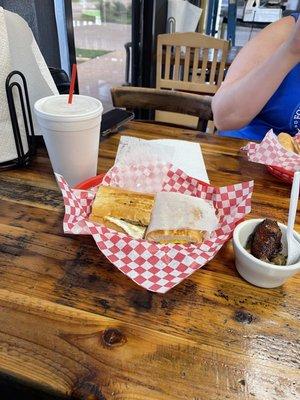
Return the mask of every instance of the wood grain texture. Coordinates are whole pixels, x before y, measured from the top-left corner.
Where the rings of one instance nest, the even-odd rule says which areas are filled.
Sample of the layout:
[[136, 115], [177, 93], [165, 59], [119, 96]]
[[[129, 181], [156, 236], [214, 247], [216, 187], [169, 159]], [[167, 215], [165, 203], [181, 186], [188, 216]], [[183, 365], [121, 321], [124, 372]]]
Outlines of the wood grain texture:
[[129, 109], [136, 109], [159, 110], [179, 113], [196, 116], [201, 120], [206, 121], [213, 118], [211, 103], [212, 98], [209, 96], [199, 95], [191, 93], [175, 92], [176, 91], [148, 88], [134, 87], [120, 87], [112, 88], [111, 93], [114, 106]]
[[[0, 372], [54, 396], [88, 400], [133, 399], [165, 400], [282, 399], [295, 399], [299, 397], [299, 276], [292, 277], [283, 287], [275, 289], [258, 289], [242, 280], [236, 273], [231, 243], [227, 244], [211, 262], [165, 295], [150, 293], [140, 288], [114, 268], [97, 249], [91, 237], [85, 236], [64, 235], [62, 229], [63, 208], [60, 194], [53, 177], [45, 148], [39, 147], [37, 156], [29, 169], [0, 172]], [[178, 138], [200, 142], [211, 182], [219, 186], [249, 179], [255, 179], [252, 217], [268, 216], [284, 222], [287, 216], [289, 187], [268, 174], [264, 167], [244, 160], [238, 149], [245, 143], [237, 140], [206, 136], [198, 132], [157, 125], [135, 122], [127, 125], [122, 134], [146, 138]], [[99, 174], [113, 165], [120, 134], [100, 143]], [[296, 230], [300, 230], [300, 219], [298, 214]]]

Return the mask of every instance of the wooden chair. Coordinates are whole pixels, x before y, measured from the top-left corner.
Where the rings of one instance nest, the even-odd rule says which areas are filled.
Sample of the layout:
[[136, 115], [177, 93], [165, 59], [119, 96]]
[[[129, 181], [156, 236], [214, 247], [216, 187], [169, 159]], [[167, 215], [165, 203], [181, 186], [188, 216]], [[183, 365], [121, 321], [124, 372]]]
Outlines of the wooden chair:
[[225, 40], [219, 39], [202, 34], [193, 32], [191, 33], [178, 33], [158, 35], [157, 46], [156, 88], [161, 89], [173, 89], [197, 93], [214, 95], [224, 79], [225, 64], [228, 53], [229, 43]]
[[111, 89], [112, 100], [115, 107], [124, 108], [131, 110], [137, 109], [156, 110], [172, 112], [197, 117], [198, 121], [197, 128], [202, 131], [205, 131], [207, 122], [212, 119], [211, 97], [189, 93], [149, 88], [133, 87], [118, 87]]
[[[229, 44], [226, 40], [218, 39], [199, 33], [183, 33], [163, 34], [158, 36], [157, 43], [157, 54], [156, 89], [168, 89], [203, 94], [213, 95], [218, 89], [223, 81], [226, 61], [228, 54]], [[159, 120], [166, 120], [161, 113], [157, 113], [155, 117]], [[170, 116], [167, 116], [167, 120], [170, 120]], [[193, 126], [196, 120], [193, 120]]]

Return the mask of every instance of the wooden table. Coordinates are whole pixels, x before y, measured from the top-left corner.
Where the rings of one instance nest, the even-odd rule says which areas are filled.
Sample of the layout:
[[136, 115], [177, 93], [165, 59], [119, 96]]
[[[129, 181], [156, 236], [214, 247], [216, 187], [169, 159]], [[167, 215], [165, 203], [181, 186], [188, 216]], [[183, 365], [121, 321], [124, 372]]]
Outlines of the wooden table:
[[[91, 400], [184, 400], [299, 399], [299, 318], [299, 275], [289, 280], [283, 287], [271, 290], [255, 288], [239, 277], [235, 269], [231, 242], [225, 245], [213, 261], [165, 295], [152, 294], [139, 287], [113, 267], [97, 249], [91, 237], [64, 235], [62, 229], [63, 207], [61, 195], [54, 180], [45, 148], [41, 146], [32, 164], [28, 169], [10, 170], [0, 174], [0, 398], [18, 399], [14, 391], [18, 389], [22, 392], [22, 399], [51, 398], [56, 397]], [[269, 175], [263, 166], [246, 162], [238, 153], [243, 142], [224, 138], [210, 137], [187, 130], [135, 122], [131, 124], [121, 133], [146, 138], [176, 137], [200, 141], [211, 182], [215, 185], [222, 185], [255, 178], [252, 217], [270, 217], [282, 221], [286, 220], [288, 205], [289, 187]], [[113, 164], [119, 138], [118, 134], [102, 143], [100, 149], [99, 172], [104, 172]], [[298, 213], [296, 229], [300, 229], [300, 217]], [[38, 393], [44, 393], [44, 397], [33, 397]]]

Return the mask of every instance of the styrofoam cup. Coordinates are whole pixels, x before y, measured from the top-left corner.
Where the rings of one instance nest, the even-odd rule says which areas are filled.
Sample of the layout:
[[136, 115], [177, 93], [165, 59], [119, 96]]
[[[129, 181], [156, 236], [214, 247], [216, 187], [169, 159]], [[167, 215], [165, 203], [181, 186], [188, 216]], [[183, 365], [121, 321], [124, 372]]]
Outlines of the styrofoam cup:
[[61, 174], [66, 180], [71, 187], [77, 183], [85, 180], [97, 174], [97, 170], [101, 120], [103, 107], [100, 101], [92, 97], [80, 95], [74, 95], [72, 104], [68, 104], [68, 95], [56, 95], [43, 98], [37, 101], [34, 106], [35, 114], [46, 144], [47, 149], [54, 172]]

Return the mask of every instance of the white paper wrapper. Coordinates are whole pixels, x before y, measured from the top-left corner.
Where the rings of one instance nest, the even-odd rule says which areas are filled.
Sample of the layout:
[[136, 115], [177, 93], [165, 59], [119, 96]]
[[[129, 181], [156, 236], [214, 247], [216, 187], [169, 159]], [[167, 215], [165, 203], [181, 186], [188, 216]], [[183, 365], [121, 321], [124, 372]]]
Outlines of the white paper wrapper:
[[169, 163], [176, 166], [188, 175], [207, 183], [209, 183], [209, 179], [207, 173], [200, 144], [195, 142], [191, 142], [183, 140], [171, 139], [148, 140], [126, 136], [121, 136], [116, 158], [115, 165], [124, 166], [146, 164]]
[[147, 234], [154, 231], [163, 230], [174, 230], [187, 229], [205, 231], [210, 233], [215, 230], [218, 224], [218, 220], [212, 203], [200, 198], [192, 196], [184, 195], [180, 193], [172, 192], [161, 192], [156, 194], [155, 201], [149, 226], [147, 230]]
[[115, 165], [122, 166], [162, 163], [171, 162], [175, 153], [175, 149], [171, 146], [160, 144], [150, 141], [138, 138], [126, 136], [121, 136], [115, 161]]

